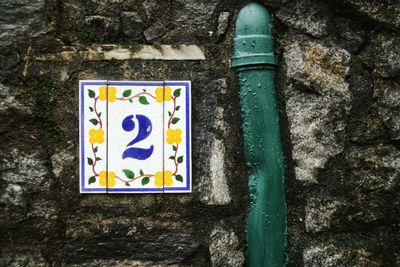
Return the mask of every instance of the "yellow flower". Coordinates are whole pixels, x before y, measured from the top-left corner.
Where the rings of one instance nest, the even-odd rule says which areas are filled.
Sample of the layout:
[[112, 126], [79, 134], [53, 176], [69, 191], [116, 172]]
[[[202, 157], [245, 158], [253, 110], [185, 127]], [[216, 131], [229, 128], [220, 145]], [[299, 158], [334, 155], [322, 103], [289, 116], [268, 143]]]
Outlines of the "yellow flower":
[[104, 130], [102, 129], [90, 129], [89, 132], [89, 142], [92, 144], [96, 143], [101, 144], [104, 142]]
[[[164, 101], [170, 101], [172, 97], [171, 95], [171, 91], [172, 91], [171, 87], [165, 86], [163, 91], [163, 87], [157, 87], [155, 91], [156, 95], [156, 101], [160, 103], [162, 103]], [[164, 93], [164, 97], [163, 99], [163, 95]]]
[[108, 172], [108, 180], [107, 177], [107, 172], [105, 171], [100, 171], [99, 174], [99, 182], [100, 186], [106, 187], [108, 181], [108, 187], [114, 187], [116, 183], [115, 179], [116, 177], [116, 176], [115, 172]]
[[172, 144], [176, 143], [177, 144], [181, 143], [182, 140], [181, 135], [182, 132], [181, 129], [177, 128], [179, 129], [168, 129], [166, 133], [167, 135], [166, 141], [168, 144]]
[[168, 170], [164, 172], [164, 180], [163, 177], [163, 172], [156, 172], [155, 175], [155, 186], [160, 187], [162, 187], [164, 182], [165, 187], [166, 186], [171, 186], [173, 183], [172, 176], [172, 172]]
[[[114, 102], [116, 99], [116, 88], [114, 87], [108, 87], [108, 101], [110, 102]], [[103, 101], [105, 101], [107, 97], [107, 86], [102, 86], [98, 89], [100, 90], [99, 99]]]

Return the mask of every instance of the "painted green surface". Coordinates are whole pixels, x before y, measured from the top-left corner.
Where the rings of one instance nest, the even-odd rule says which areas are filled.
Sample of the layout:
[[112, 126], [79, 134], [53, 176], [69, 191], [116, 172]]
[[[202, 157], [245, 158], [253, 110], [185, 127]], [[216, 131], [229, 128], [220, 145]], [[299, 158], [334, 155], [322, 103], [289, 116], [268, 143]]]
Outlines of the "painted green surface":
[[271, 19], [266, 9], [262, 5], [251, 3], [241, 9], [236, 22], [236, 31], [232, 67], [236, 68], [239, 78], [242, 109], [245, 153], [247, 163], [251, 169], [249, 180], [250, 205], [249, 209], [247, 231], [248, 259], [250, 267], [267, 267], [274, 266], [281, 267], [286, 265], [286, 211], [284, 185], [284, 162], [280, 138], [279, 115], [277, 110], [274, 78], [275, 70], [274, 44], [271, 32]]

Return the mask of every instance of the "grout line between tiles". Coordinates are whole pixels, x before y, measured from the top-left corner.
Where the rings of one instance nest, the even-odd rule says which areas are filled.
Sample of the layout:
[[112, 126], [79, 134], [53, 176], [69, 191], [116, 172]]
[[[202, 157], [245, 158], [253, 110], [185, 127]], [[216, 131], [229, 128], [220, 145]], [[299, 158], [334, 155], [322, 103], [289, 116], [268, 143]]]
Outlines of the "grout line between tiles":
[[162, 143], [162, 152], [163, 156], [162, 160], [163, 170], [163, 193], [165, 193], [165, 183], [164, 179], [165, 175], [165, 100], [165, 81], [163, 81], [163, 103], [162, 120], [162, 131], [163, 129], [162, 138], [163, 138]]
[[107, 79], [106, 86], [106, 194], [110, 193], [109, 192], [109, 188], [108, 177], [109, 174], [108, 169], [109, 162], [108, 161], [108, 152], [109, 154], [108, 147], [109, 140], [108, 131], [109, 127], [108, 122], [109, 108], [108, 104], [109, 104], [108, 92], [109, 82]]

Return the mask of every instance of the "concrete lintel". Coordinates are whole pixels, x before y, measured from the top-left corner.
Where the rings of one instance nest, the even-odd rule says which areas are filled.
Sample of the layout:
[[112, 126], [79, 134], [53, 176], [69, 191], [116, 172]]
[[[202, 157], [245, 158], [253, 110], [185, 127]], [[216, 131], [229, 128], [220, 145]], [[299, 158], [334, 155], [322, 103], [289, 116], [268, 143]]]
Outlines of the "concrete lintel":
[[161, 45], [157, 46], [145, 45], [123, 46], [117, 45], [92, 45], [87, 47], [77, 46], [66, 46], [62, 52], [41, 54], [34, 56], [34, 60], [39, 61], [63, 61], [70, 60], [74, 58], [79, 58], [90, 61], [111, 60], [192, 60], [205, 60], [205, 47], [194, 45]]

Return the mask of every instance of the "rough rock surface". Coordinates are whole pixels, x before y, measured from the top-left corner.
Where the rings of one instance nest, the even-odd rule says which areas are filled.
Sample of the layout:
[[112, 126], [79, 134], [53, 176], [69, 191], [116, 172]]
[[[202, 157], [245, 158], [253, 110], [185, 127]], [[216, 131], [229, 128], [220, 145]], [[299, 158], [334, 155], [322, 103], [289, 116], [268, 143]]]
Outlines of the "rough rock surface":
[[398, 36], [390, 34], [391, 35], [386, 35], [379, 33], [372, 38], [370, 43], [362, 53], [362, 56], [367, 65], [374, 68], [376, 72], [380, 75], [385, 78], [395, 77], [400, 74], [400, 49], [399, 45], [400, 39]]
[[244, 262], [244, 256], [243, 252], [239, 249], [239, 242], [237, 237], [233, 230], [225, 228], [227, 227], [221, 222], [221, 224], [217, 225], [212, 231], [210, 236], [211, 242], [210, 246], [211, 266], [243, 266]]
[[320, 37], [324, 36], [328, 34], [331, 21], [329, 8], [325, 2], [319, 2], [308, 0], [304, 0], [302, 1], [291, 1], [286, 4], [283, 8], [281, 8], [277, 14], [277, 16], [282, 22], [316, 37]]
[[5, 86], [2, 84], [0, 84], [0, 113], [4, 113], [13, 112], [21, 113], [27, 115], [31, 115], [32, 113], [32, 105], [31, 101], [27, 103], [23, 103], [18, 99], [20, 96], [17, 91], [10, 87]]
[[0, 23], [0, 46], [12, 44], [15, 39], [20, 39], [24, 38], [35, 37], [45, 32], [45, 0], [20, 0], [16, 1], [12, 0], [5, 0], [0, 3], [1, 16]]
[[329, 245], [327, 246], [319, 246], [310, 248], [306, 250], [303, 256], [305, 266], [315, 267], [322, 266], [334, 267], [335, 266], [355, 266], [359, 267], [364, 266], [382, 266], [382, 262], [378, 260], [374, 260], [368, 259], [371, 253], [362, 249], [355, 250], [351, 250], [343, 248], [339, 248], [333, 245]]
[[211, 186], [209, 193], [204, 187], [203, 190], [204, 198], [207, 204], [216, 205], [226, 205], [231, 202], [231, 198], [229, 188], [227, 182], [227, 178], [224, 169], [226, 168], [224, 163], [225, 149], [224, 145], [222, 141], [215, 138], [214, 137], [211, 149], [210, 166], [209, 164], [210, 172], [210, 180], [206, 183]]
[[151, 41], [156, 39], [164, 35], [167, 31], [167, 30], [165, 27], [157, 25], [153, 26], [152, 26], [146, 29], [144, 32], [145, 39], [148, 41]]
[[377, 85], [382, 92], [381, 105], [383, 120], [384, 125], [387, 127], [390, 136], [392, 140], [400, 140], [400, 85], [398, 81], [391, 81], [387, 82], [383, 81], [378, 81]]
[[229, 19], [230, 13], [228, 12], [222, 12], [219, 14], [218, 21], [218, 25], [217, 32], [218, 36], [222, 36], [225, 32], [228, 26]]
[[297, 179], [307, 181], [317, 182], [316, 173], [319, 169], [323, 168], [328, 159], [342, 152], [344, 147], [344, 140], [346, 116], [350, 109], [351, 95], [348, 84], [345, 79], [349, 69], [350, 54], [345, 50], [327, 47], [317, 43], [309, 42], [302, 44], [296, 42], [285, 47], [284, 60], [286, 67], [286, 75], [294, 84], [287, 87], [287, 102], [286, 107], [290, 128], [291, 140], [293, 144], [293, 158], [297, 164], [295, 170]]
[[350, 6], [358, 12], [369, 17], [374, 20], [391, 26], [396, 28], [400, 28], [400, 4], [398, 1], [394, 0], [377, 1], [373, 0], [344, 0], [345, 3], [350, 4]]
[[[97, 259], [109, 260], [113, 259], [117, 259], [121, 260], [131, 258], [144, 261], [155, 261], [172, 262], [181, 261], [189, 256], [197, 250], [200, 245], [199, 235], [197, 237], [191, 225], [184, 225], [173, 221], [172, 214], [164, 213], [157, 216], [159, 218], [143, 217], [138, 216], [134, 219], [130, 219], [125, 215], [108, 218], [100, 214], [96, 214], [95, 218], [72, 218], [68, 223], [69, 227], [67, 228], [65, 250], [69, 257], [66, 261], [68, 263], [78, 263], [81, 261], [93, 261]], [[87, 244], [97, 244], [94, 248]], [[109, 249], [111, 245], [114, 249]]]
[[122, 12], [121, 16], [122, 26], [123, 32], [125, 36], [130, 37], [135, 37], [142, 33], [145, 25], [143, 21], [138, 12], [134, 11], [129, 11], [131, 12]]
[[345, 205], [339, 201], [333, 200], [324, 200], [312, 198], [308, 200], [305, 209], [305, 223], [306, 231], [311, 232], [319, 232], [328, 228], [329, 229], [333, 223], [333, 219], [337, 211]]
[[[399, 188], [398, 145], [399, 129], [398, 80], [399, 76], [398, 59], [399, 43], [393, 29], [398, 28], [397, 1], [356, 1], [350, 0], [313, 2], [309, 11], [307, 1], [299, 0], [282, 5], [276, 15], [282, 24], [277, 32], [283, 65], [279, 70], [277, 82], [286, 118], [283, 122], [283, 136], [287, 138], [286, 149], [288, 163], [286, 183], [287, 189], [289, 254], [291, 258], [290, 266], [396, 266], [399, 262], [398, 257], [399, 239], [391, 234], [398, 231], [399, 211], [397, 206], [400, 200]], [[312, 19], [312, 12], [317, 8], [324, 9]]]
[[216, 7], [218, 3], [216, 0], [206, 1], [205, 0], [197, 1], [195, 5], [194, 5], [192, 0], [181, 0], [177, 2], [179, 2], [180, 8], [177, 12], [176, 23], [181, 24], [181, 23], [185, 24], [189, 24], [198, 26], [205, 27], [213, 14]]
[[355, 183], [351, 185], [359, 190], [374, 192], [390, 192], [399, 186], [399, 182], [398, 171], [400, 167], [400, 152], [395, 147], [388, 145], [377, 145], [372, 147], [370, 146], [363, 148], [355, 147], [349, 150], [348, 154], [346, 156], [347, 161], [353, 168], [352, 173], [353, 177], [347, 181], [348, 184]]
[[43, 257], [39, 251], [29, 252], [31, 251], [22, 251], [15, 253], [14, 251], [6, 250], [2, 250], [0, 260], [0, 266], [17, 267], [24, 266], [31, 267], [35, 266], [39, 267], [43, 267], [47, 266], [45, 259]]
[[[0, 167], [2, 187], [2, 191], [0, 191], [0, 204], [2, 208], [3, 214], [0, 220], [2, 231], [5, 236], [12, 235], [12, 233], [5, 233], [7, 228], [19, 227], [21, 230], [20, 235], [25, 231], [32, 232], [29, 234], [35, 236], [40, 236], [53, 227], [57, 217], [57, 206], [55, 202], [51, 197], [51, 189], [53, 182], [49, 177], [49, 172], [45, 162], [37, 150], [31, 154], [13, 148], [9, 149], [3, 148], [0, 160]], [[31, 225], [26, 224], [30, 221]]]

